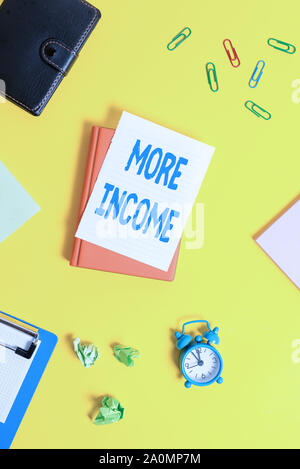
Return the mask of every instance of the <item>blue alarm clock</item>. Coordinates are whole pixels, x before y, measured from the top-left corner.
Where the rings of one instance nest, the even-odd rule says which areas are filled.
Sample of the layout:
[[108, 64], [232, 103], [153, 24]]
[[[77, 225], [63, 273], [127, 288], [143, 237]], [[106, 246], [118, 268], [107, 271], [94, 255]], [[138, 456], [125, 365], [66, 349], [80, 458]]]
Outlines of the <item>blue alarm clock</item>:
[[[212, 330], [207, 320], [197, 320], [184, 323], [183, 325], [182, 332], [175, 332], [175, 336], [177, 339], [177, 348], [181, 351], [180, 356], [180, 362], [181, 370], [186, 380], [185, 387], [189, 389], [192, 385], [199, 386], [206, 386], [216, 382], [220, 384], [224, 381], [221, 375], [223, 367], [223, 361], [219, 352], [211, 345], [212, 343], [219, 344], [220, 340], [219, 335], [218, 337], [219, 328], [216, 327]], [[203, 336], [197, 335], [194, 341], [192, 335], [184, 334], [185, 326], [193, 323], [205, 323], [208, 328], [208, 332], [204, 333]]]

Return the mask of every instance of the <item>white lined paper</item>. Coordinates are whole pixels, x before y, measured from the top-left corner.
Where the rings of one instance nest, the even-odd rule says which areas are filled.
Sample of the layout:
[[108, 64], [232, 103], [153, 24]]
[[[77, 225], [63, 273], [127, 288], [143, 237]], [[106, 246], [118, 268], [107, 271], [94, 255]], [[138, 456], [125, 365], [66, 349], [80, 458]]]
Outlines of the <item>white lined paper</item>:
[[[79, 238], [152, 266], [164, 271], [168, 270], [189, 215], [211, 160], [215, 148], [131, 114], [123, 112], [122, 116], [84, 213], [75, 236]], [[137, 194], [139, 200], [148, 199], [153, 203], [157, 202], [161, 210], [165, 207], [178, 211], [180, 208], [180, 217], [172, 220], [174, 227], [169, 233], [169, 241], [164, 243], [153, 236], [143, 235], [141, 231], [133, 231], [130, 227], [130, 223], [124, 226], [109, 217], [105, 219], [94, 212], [103, 200], [106, 182], [120, 189], [120, 194], [124, 192]], [[136, 141], [140, 140], [142, 150], [150, 143], [153, 149], [160, 148], [166, 153], [171, 153], [178, 158], [182, 157], [188, 159], [188, 164], [181, 168], [181, 176], [177, 179], [178, 187], [175, 191], [160, 183], [155, 183], [154, 179], [146, 179], [141, 175], [137, 175], [137, 166], [132, 165], [127, 172], [125, 168]], [[135, 209], [131, 203], [132, 212], [128, 209], [127, 214], [133, 215]]]
[[[27, 359], [17, 355], [14, 351], [0, 345], [1, 352], [0, 357], [0, 423], [5, 423], [15, 400], [18, 394], [31, 365], [40, 343], [40, 340], [31, 359]], [[3, 344], [22, 348], [27, 350], [32, 343], [33, 339], [30, 335], [25, 332], [21, 331], [10, 325], [0, 322], [0, 342]]]

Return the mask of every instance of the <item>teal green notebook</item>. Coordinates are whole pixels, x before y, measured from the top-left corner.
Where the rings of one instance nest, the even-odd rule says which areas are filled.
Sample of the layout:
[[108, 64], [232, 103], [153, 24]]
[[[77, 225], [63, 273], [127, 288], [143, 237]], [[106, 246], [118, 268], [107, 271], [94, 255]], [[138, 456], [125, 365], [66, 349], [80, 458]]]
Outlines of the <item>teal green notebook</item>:
[[0, 243], [5, 239], [22, 225], [41, 209], [4, 165], [0, 160]]

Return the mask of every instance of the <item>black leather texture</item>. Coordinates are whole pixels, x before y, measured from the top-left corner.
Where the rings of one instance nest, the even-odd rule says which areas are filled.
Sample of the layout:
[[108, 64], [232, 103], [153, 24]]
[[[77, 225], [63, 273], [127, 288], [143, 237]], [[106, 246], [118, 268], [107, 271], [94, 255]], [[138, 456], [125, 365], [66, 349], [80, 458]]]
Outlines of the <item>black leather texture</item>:
[[78, 57], [79, 52], [99, 20], [101, 15], [98, 9], [83, 0], [5, 0], [0, 8], [0, 79], [5, 81], [6, 89], [6, 97], [10, 100], [35, 116], [40, 115], [51, 97]]

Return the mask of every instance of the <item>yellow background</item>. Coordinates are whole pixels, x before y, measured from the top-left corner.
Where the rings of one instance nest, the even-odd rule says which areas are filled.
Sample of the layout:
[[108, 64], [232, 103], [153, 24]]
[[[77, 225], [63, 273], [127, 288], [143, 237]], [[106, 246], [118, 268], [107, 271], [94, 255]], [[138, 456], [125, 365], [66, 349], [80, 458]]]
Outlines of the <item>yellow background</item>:
[[[13, 448], [168, 448], [299, 447], [299, 415], [300, 365], [292, 361], [292, 341], [300, 337], [299, 292], [254, 243], [251, 236], [299, 192], [299, 128], [300, 106], [292, 102], [292, 82], [300, 76], [299, 1], [291, 0], [287, 8], [272, 0], [244, 2], [230, 0], [209, 2], [169, 0], [93, 0], [103, 16], [71, 72], [60, 86], [41, 117], [35, 118], [10, 103], [0, 105], [1, 131], [0, 158], [42, 208], [38, 214], [0, 245], [1, 285], [1, 309], [58, 334], [59, 343], [15, 439]], [[123, 109], [215, 146], [216, 151], [198, 197], [205, 205], [205, 243], [201, 250], [187, 250], [183, 241], [175, 281], [170, 283], [73, 268], [69, 264], [92, 124], [115, 128]], [[177, 368], [172, 333], [186, 319], [205, 319], [220, 327], [221, 341], [219, 348], [224, 360], [224, 384], [186, 390]], [[90, 418], [100, 397], [107, 394], [117, 397], [126, 409], [125, 418], [117, 424], [104, 427], [94, 426]], [[84, 369], [71, 350], [71, 338], [76, 336], [99, 345], [102, 357], [92, 369]], [[113, 358], [111, 345], [122, 343], [138, 348], [142, 355], [134, 368], [128, 369]], [[245, 99], [252, 99], [273, 113], [270, 122], [257, 118], [243, 107]], [[270, 36], [298, 45], [296, 55], [280, 53], [265, 44]], [[232, 68], [221, 43], [227, 36], [233, 41], [241, 60], [240, 69]], [[205, 65], [210, 60], [216, 64], [220, 87], [219, 93], [212, 93], [207, 84]], [[192, 28], [192, 36], [173, 52], [167, 51], [166, 44], [185, 26]], [[258, 59], [266, 59], [266, 69], [256, 90], [249, 89], [248, 81]]]

